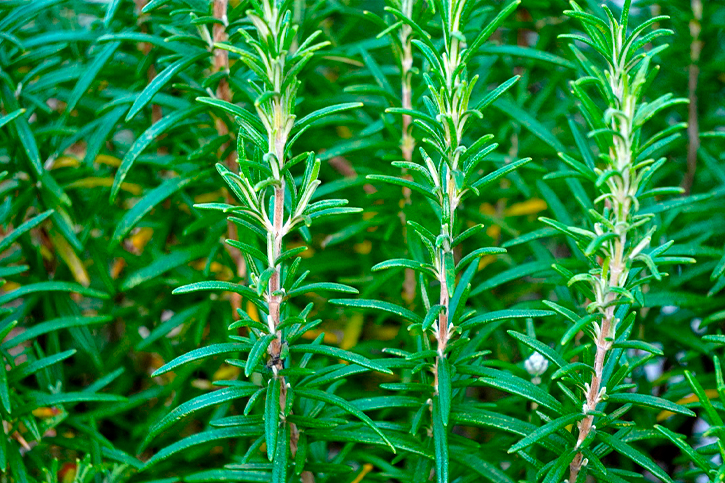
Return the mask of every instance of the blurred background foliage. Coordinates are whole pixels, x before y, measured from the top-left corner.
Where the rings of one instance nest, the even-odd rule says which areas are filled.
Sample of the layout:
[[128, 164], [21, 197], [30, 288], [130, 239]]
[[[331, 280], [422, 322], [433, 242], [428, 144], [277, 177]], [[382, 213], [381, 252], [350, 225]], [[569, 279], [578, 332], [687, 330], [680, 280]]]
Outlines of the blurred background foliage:
[[[166, 362], [199, 346], [224, 341], [236, 301], [224, 294], [170, 295], [177, 286], [204, 280], [244, 281], [237, 252], [222, 245], [229, 228], [223, 215], [198, 211], [194, 203], [223, 202], [227, 194], [213, 168], [215, 162], [234, 161], [237, 128], [230, 115], [194, 99], [228, 92], [229, 100], [249, 110], [256, 99], [241, 61], [219, 72], [208, 47], [218, 22], [209, 0], [138, 0], [4, 0], [0, 5], [0, 253], [1, 412], [4, 432], [0, 445], [1, 481], [216, 481], [211, 471], [245, 454], [248, 445], [229, 440], [194, 448], [146, 472], [136, 473], [158, 448], [209, 427], [210, 421], [235, 410], [231, 402], [185, 419], [139, 454], [138, 450], [150, 427], [177, 405], [211, 389], [214, 381], [236, 379], [241, 371], [218, 356], [171, 374], [149, 377]], [[684, 374], [690, 371], [711, 399], [719, 397], [713, 355], [721, 345], [725, 312], [725, 84], [725, 2], [701, 0], [635, 1], [632, 16], [642, 21], [657, 13], [671, 16], [671, 47], [657, 56], [661, 69], [651, 96], [667, 92], [690, 99], [690, 105], [668, 110], [652, 121], [652, 130], [687, 121], [690, 129], [669, 146], [667, 163], [657, 174], [657, 185], [683, 185], [688, 194], [667, 200], [675, 208], [657, 215], [655, 239], [676, 241], [668, 255], [696, 257], [698, 264], [678, 268], [664, 281], [646, 289], [646, 305], [634, 328], [637, 338], [657, 345], [664, 352], [631, 374], [640, 389], [695, 409], [700, 417], [667, 421], [694, 446], [713, 442], [712, 422]], [[492, 132], [500, 147], [489, 159], [496, 163], [532, 156], [535, 162], [489, 186], [475, 204], [466, 205], [463, 218], [487, 226], [470, 245], [508, 247], [507, 255], [482, 258], [469, 305], [482, 312], [537, 305], [539, 300], [572, 300], [565, 280], [550, 267], [556, 258], [567, 258], [573, 247], [537, 220], [540, 215], [562, 220], [583, 220], [583, 200], [589, 195], [569, 179], [543, 179], [563, 167], [556, 154], [576, 149], [570, 123], [581, 123], [567, 84], [578, 75], [565, 41], [556, 36], [578, 29], [563, 13], [569, 5], [562, 0], [525, 0], [467, 67], [471, 75], [479, 74], [479, 96], [514, 75], [522, 76], [517, 84], [487, 110], [474, 133]], [[387, 300], [416, 310], [422, 303], [406, 289], [403, 271], [370, 274], [372, 265], [421, 248], [407, 244], [402, 219], [419, 219], [430, 211], [421, 197], [406, 203], [400, 188], [370, 184], [365, 175], [400, 173], [389, 162], [400, 158], [400, 116], [383, 112], [400, 104], [400, 70], [390, 40], [364, 10], [384, 17], [383, 0], [294, 0], [292, 10], [303, 37], [319, 29], [330, 43], [301, 74], [299, 117], [327, 105], [360, 101], [365, 107], [328, 117], [296, 142], [296, 151], [315, 150], [322, 161], [320, 197], [344, 197], [364, 212], [317, 224], [300, 270], [312, 269], [310, 280], [336, 281], [358, 287], [361, 298]], [[317, 295], [309, 296], [323, 325], [307, 335], [375, 359], [387, 348], [412, 350], [413, 339], [396, 316], [336, 307]], [[520, 371], [531, 351], [506, 334], [509, 329], [527, 333], [548, 344], [557, 342], [567, 328], [559, 317], [515, 321], [493, 329], [483, 347], [500, 366]], [[408, 481], [386, 449], [350, 443], [331, 447], [331, 454], [352, 465], [352, 472], [318, 481]], [[483, 445], [481, 451], [513, 480], [533, 481], [527, 462], [505, 452], [513, 438], [487, 429], [466, 429], [466, 435]], [[638, 444], [674, 478], [683, 481], [700, 481], [686, 454], [665, 440], [644, 438]], [[526, 419], [529, 407], [491, 388], [475, 388], [475, 398], [500, 412]], [[350, 400], [371, 396], [389, 376], [354, 377], [337, 392]], [[226, 19], [229, 33], [245, 25], [246, 2], [230, 0]], [[416, 51], [412, 76], [413, 102], [419, 105], [423, 90], [423, 58]], [[669, 420], [669, 414], [637, 409], [631, 419], [644, 426]], [[393, 425], [406, 415], [397, 408], [372, 411], [373, 419]], [[591, 12], [601, 12], [596, 1], [580, 2]], [[491, 0], [480, 8], [497, 11], [502, 5]]]

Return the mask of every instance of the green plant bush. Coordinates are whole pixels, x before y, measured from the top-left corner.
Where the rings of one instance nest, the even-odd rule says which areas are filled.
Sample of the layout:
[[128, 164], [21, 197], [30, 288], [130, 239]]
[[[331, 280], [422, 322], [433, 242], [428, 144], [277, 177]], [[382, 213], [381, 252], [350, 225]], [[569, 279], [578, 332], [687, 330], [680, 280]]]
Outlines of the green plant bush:
[[0, 9], [0, 483], [345, 482], [716, 482], [725, 480], [725, 381], [721, 364], [725, 315], [725, 110], [725, 3], [696, 0], [598, 2], [553, 0], [5, 0]]

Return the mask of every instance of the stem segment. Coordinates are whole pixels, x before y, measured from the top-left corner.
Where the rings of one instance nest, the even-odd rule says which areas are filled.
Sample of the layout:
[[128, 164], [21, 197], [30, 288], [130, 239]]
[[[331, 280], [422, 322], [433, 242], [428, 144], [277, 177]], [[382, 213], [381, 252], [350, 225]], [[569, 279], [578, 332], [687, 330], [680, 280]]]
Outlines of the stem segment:
[[[212, 33], [214, 42], [224, 42], [229, 38], [226, 31], [228, 0], [214, 0], [213, 9], [214, 18], [220, 19], [222, 23], [214, 23]], [[225, 244], [228, 253], [232, 259], [236, 268], [236, 276], [243, 280], [246, 276], [246, 265], [240, 250]], [[213, 72], [228, 71], [229, 67], [228, 51], [213, 47], [213, 61], [212, 68]], [[218, 99], [228, 102], [232, 102], [232, 94], [226, 77], [219, 80], [216, 95]], [[229, 136], [229, 130], [223, 119], [216, 117], [215, 124], [217, 132], [220, 136]], [[226, 167], [233, 172], [237, 172], [236, 162], [237, 156], [233, 149], [225, 160]], [[242, 298], [241, 294], [233, 293], [231, 299], [234, 317], [237, 317], [237, 309], [241, 309]], [[238, 240], [238, 232], [237, 227], [232, 221], [227, 221], [227, 235], [229, 239]], [[233, 196], [227, 191], [225, 195], [227, 203], [233, 203]], [[220, 149], [220, 154], [228, 149], [229, 143], [225, 143]]]
[[[598, 310], [602, 315], [601, 327], [595, 327], [597, 334], [594, 373], [586, 391], [586, 402], [583, 409], [585, 414], [595, 411], [607, 390], [602, 381], [604, 364], [608, 353], [612, 346], [617, 322], [615, 318], [618, 296], [613, 290], [625, 288], [629, 273], [627, 262], [629, 254], [626, 248], [633, 199], [637, 191], [636, 175], [633, 165], [633, 128], [632, 123], [636, 110], [636, 97], [630, 93], [629, 77], [623, 66], [616, 64], [610, 79], [610, 88], [616, 99], [616, 105], [610, 106], [620, 111], [621, 115], [612, 117], [611, 129], [619, 135], [613, 135], [609, 155], [618, 174], [608, 180], [607, 185], [612, 196], [606, 200], [607, 207], [611, 212], [616, 237], [608, 244], [608, 261], [601, 260], [601, 271], [593, 285]], [[576, 447], [580, 447], [595, 427], [593, 423], [594, 416], [588, 415], [578, 423], [579, 434]], [[575, 456], [570, 465], [569, 483], [575, 483], [582, 466], [587, 463], [580, 451]], [[615, 53], [615, 59], [620, 57]]]
[[[401, 55], [401, 102], [404, 109], [412, 110], [412, 73], [413, 63], [412, 40], [412, 29], [408, 24], [403, 24], [400, 29], [399, 36], [402, 48]], [[402, 129], [401, 150], [404, 161], [412, 162], [415, 146], [415, 141], [411, 131], [412, 119], [411, 115], [403, 114], [402, 119]], [[407, 268], [404, 272], [403, 299], [410, 304], [414, 301], [416, 292], [416, 280], [414, 271]], [[403, 0], [403, 13], [408, 18], [412, 18], [413, 14], [414, 0]], [[402, 191], [403, 195], [404, 207], [411, 205], [411, 188], [404, 187]], [[403, 235], [407, 242], [406, 216], [404, 208], [400, 213], [403, 229]], [[410, 176], [404, 171], [406, 178], [413, 180]]]
[[692, 39], [690, 47], [690, 61], [688, 77], [689, 104], [688, 109], [688, 142], [687, 165], [687, 172], [683, 181], [682, 185], [688, 195], [694, 182], [697, 166], [697, 156], [700, 145], [697, 89], [699, 76], [699, 62], [703, 44], [700, 38], [702, 15], [703, 17], [703, 7], [702, 0], [691, 0], [691, 5], [693, 13], [693, 17], [690, 23], [690, 32]]

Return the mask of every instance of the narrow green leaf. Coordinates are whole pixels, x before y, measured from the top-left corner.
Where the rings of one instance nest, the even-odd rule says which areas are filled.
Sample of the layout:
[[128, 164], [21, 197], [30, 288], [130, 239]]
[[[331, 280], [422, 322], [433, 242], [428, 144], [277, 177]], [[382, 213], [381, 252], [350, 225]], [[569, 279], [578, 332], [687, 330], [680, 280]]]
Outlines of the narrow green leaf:
[[208, 407], [244, 397], [250, 396], [259, 389], [256, 385], [250, 384], [249, 386], [241, 387], [232, 386], [223, 388], [209, 393], [203, 394], [183, 403], [175, 408], [165, 416], [150, 427], [147, 432], [143, 443], [141, 449], [145, 448], [155, 437], [174, 424], [194, 413]]
[[18, 109], [8, 114], [1, 117], [0, 118], [0, 128], [1, 128], [7, 124], [23, 114], [24, 114], [25, 110], [26, 109]]
[[375, 181], [379, 181], [408, 188], [424, 196], [434, 200], [437, 200], [431, 189], [428, 188], [420, 184], [410, 180], [387, 175], [380, 175], [372, 174], [367, 176], [367, 179]]
[[39, 371], [64, 360], [74, 355], [77, 351], [72, 349], [39, 359], [31, 362], [27, 362], [18, 366], [12, 370], [8, 377], [8, 382], [11, 383], [21, 380]]
[[274, 377], [270, 379], [265, 404], [264, 420], [265, 424], [265, 439], [267, 450], [268, 460], [273, 461], [276, 453], [278, 452], [277, 445], [277, 439], [279, 427], [280, 405], [280, 378]]
[[88, 288], [78, 284], [69, 282], [49, 281], [45, 281], [22, 286], [19, 288], [0, 296], [0, 305], [1, 305], [25, 296], [36, 293], [59, 292], [68, 292], [77, 293], [81, 295], [105, 300], [110, 298], [109, 294], [94, 289]]
[[150, 377], [156, 377], [179, 367], [190, 362], [216, 355], [248, 351], [252, 348], [249, 344], [233, 343], [219, 343], [193, 350], [174, 359], [154, 372]]
[[75, 327], [80, 327], [103, 324], [113, 321], [113, 316], [107, 315], [101, 316], [85, 317], [79, 316], [63, 317], [49, 320], [35, 325], [20, 333], [11, 339], [5, 341], [0, 345], [0, 349], [8, 349], [28, 340], [33, 340], [43, 334], [63, 329]]
[[12, 405], [10, 400], [10, 396], [7, 372], [4, 361], [3, 363], [0, 363], [0, 403], [7, 413], [10, 414], [12, 413]]
[[449, 477], [448, 435], [446, 425], [443, 419], [440, 406], [440, 395], [433, 398], [432, 418], [433, 420], [433, 433], [435, 453], [436, 477], [437, 483], [448, 483]]
[[697, 416], [694, 412], [687, 408], [662, 398], [650, 395], [633, 393], [616, 393], [608, 395], [607, 401], [611, 402], [626, 403], [631, 403], [637, 406], [647, 407], [655, 409], [670, 411], [671, 412], [688, 416]]
[[559, 354], [545, 344], [527, 335], [512, 330], [508, 330], [507, 333], [540, 354], [560, 368], [567, 365], [567, 361]]
[[485, 45], [479, 49], [479, 53], [488, 54], [509, 55], [514, 57], [527, 58], [542, 62], [556, 65], [570, 69], [574, 69], [575, 65], [571, 62], [563, 58], [552, 53], [531, 48], [514, 45]]
[[510, 117], [515, 122], [522, 125], [534, 135], [548, 145], [553, 148], [554, 152], [566, 152], [565, 148], [554, 135], [528, 112], [512, 102], [502, 98], [500, 98], [493, 103], [493, 106], [500, 110], [504, 114]]
[[189, 247], [181, 248], [168, 254], [156, 257], [151, 263], [136, 271], [131, 273], [123, 282], [120, 287], [122, 291], [127, 291], [159, 276], [166, 272], [197, 259], [208, 256], [210, 252], [210, 247], [200, 244]]
[[152, 80], [143, 90], [138, 96], [126, 117], [124, 121], [128, 122], [134, 118], [152, 99], [177, 73], [199, 60], [209, 55], [208, 51], [188, 57], [184, 56], [167, 67]]
[[126, 397], [113, 394], [85, 392], [68, 392], [66, 393], [51, 394], [35, 393], [30, 395], [27, 399], [27, 403], [20, 408], [16, 414], [20, 415], [28, 413], [37, 408], [55, 406], [63, 404], [69, 404], [81, 402], [126, 402]]
[[542, 406], [552, 410], [556, 413], [561, 415], [564, 411], [563, 405], [546, 391], [538, 386], [528, 381], [516, 376], [499, 371], [492, 371], [492, 375], [479, 379], [484, 384], [499, 389], [503, 391], [518, 395], [530, 401], [535, 402]]
[[680, 449], [688, 458], [705, 472], [709, 472], [712, 468], [710, 462], [687, 443], [685, 436], [674, 432], [663, 426], [657, 424], [653, 427], [662, 434]]
[[66, 117], [73, 111], [78, 103], [85, 94], [97, 76], [116, 51], [120, 45], [119, 41], [109, 42], [104, 46], [94, 59], [90, 65], [84, 67], [83, 73], [76, 84], [68, 99], [66, 107], [64, 111]]
[[630, 459], [649, 471], [655, 476], [668, 483], [673, 483], [673, 480], [654, 462], [648, 457], [638, 451], [616, 437], [603, 432], [598, 433], [600, 439], [608, 446], [624, 456]]
[[508, 453], [514, 453], [522, 450], [555, 432], [584, 418], [584, 414], [570, 414], [550, 421], [544, 425], [538, 428], [527, 436], [511, 447], [508, 451]]
[[[198, 180], [209, 176], [210, 171], [204, 170], [189, 175], [176, 177], [167, 180], [143, 196], [131, 209], [126, 212], [117, 224], [110, 241], [111, 246], [118, 244], [136, 225], [140, 220], [156, 206], [173, 194]], [[121, 181], [118, 181], [118, 187], [120, 188]], [[116, 176], [117, 181], [121, 170]], [[160, 121], [153, 126], [156, 126], [162, 122]], [[121, 179], [126, 175], [124, 174]]]
[[370, 418], [361, 411], [339, 396], [315, 389], [305, 388], [295, 388], [296, 397], [301, 397], [319, 401], [334, 405], [340, 408], [344, 411], [358, 418], [382, 438], [395, 454], [396, 450], [390, 441]]
[[723, 426], [723, 421], [719, 414], [714, 407], [710, 399], [704, 389], [691, 372], [686, 370], [685, 372], [685, 376], [690, 386], [697, 397], [701, 405], [708, 417], [709, 421], [712, 426]]
[[53, 214], [54, 210], [48, 210], [24, 222], [13, 230], [12, 232], [4, 236], [2, 240], [0, 240], [0, 253], [4, 252], [16, 240], [21, 236], [37, 226]]
[[359, 293], [358, 290], [347, 285], [328, 282], [318, 282], [304, 285], [288, 292], [287, 296], [291, 298], [300, 295], [311, 292], [328, 291], [353, 294]]
[[290, 352], [294, 353], [299, 352], [303, 353], [324, 355], [332, 358], [344, 360], [351, 363], [382, 373], [389, 374], [394, 374], [391, 370], [383, 366], [360, 355], [340, 348], [322, 345], [312, 344], [297, 344], [290, 347]]
[[274, 458], [274, 462], [272, 470], [272, 476], [271, 483], [287, 483], [288, 460], [289, 434], [288, 425], [284, 424], [280, 429], [281, 434], [276, 439], [276, 444], [273, 449], [275, 450]]
[[294, 128], [296, 132], [308, 126], [314, 125], [315, 122], [324, 118], [332, 114], [358, 108], [363, 106], [363, 103], [359, 102], [353, 102], [349, 103], [346, 103], [329, 106], [324, 107], [309, 114], [296, 122]]
[[437, 396], [441, 421], [443, 426], [447, 427], [450, 415], [452, 396], [452, 388], [451, 369], [450, 364], [445, 357], [438, 357], [437, 362], [438, 379]]
[[[115, 176], [110, 196], [110, 201], [114, 203], [122, 184], [135, 161], [146, 148], [151, 145], [154, 140], [168, 129], [172, 128], [177, 125], [186, 118], [191, 117], [203, 111], [205, 107], [198, 106], [177, 110], [165, 116], [142, 133], [134, 143], [124, 157], [118, 170]], [[167, 186], [166, 190], [175, 183], [179, 183], [182, 180], [192, 180], [201, 178], [201, 173], [197, 173], [187, 177], [174, 178], [165, 182], [158, 188], [151, 193], [154, 193], [162, 187]], [[113, 241], [120, 237], [114, 232]], [[205, 171], [204, 176], [209, 176]]]
[[664, 352], [659, 348], [651, 344], [647, 343], [643, 341], [618, 341], [613, 344], [613, 348], [630, 349], [634, 349], [643, 351], [648, 352], [652, 354], [663, 356]]
[[468, 330], [478, 326], [487, 324], [495, 321], [507, 319], [525, 318], [546, 317], [555, 315], [555, 312], [546, 310], [524, 309], [511, 309], [505, 310], [491, 312], [479, 315], [467, 320], [461, 324], [461, 329]]
[[253, 373], [262, 357], [267, 351], [269, 345], [276, 336], [275, 333], [265, 335], [254, 343], [251, 349], [245, 365], [245, 376], [248, 377]]
[[388, 302], [364, 299], [333, 299], [328, 302], [334, 304], [348, 307], [367, 308], [384, 311], [397, 315], [413, 323], [422, 323], [423, 319], [417, 314], [405, 308]]
[[167, 459], [176, 454], [199, 445], [224, 439], [229, 439], [247, 437], [259, 435], [262, 431], [260, 427], [251, 426], [249, 427], [245, 426], [243, 427], [217, 428], [192, 435], [181, 440], [159, 451], [150, 459], [146, 463], [143, 468], [144, 471]]

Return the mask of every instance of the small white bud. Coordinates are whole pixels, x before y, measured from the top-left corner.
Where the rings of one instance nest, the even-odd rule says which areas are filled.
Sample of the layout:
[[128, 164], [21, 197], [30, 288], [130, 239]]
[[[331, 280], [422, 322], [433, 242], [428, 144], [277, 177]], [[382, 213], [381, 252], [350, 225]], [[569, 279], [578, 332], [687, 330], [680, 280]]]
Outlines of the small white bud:
[[548, 362], [539, 352], [535, 352], [528, 358], [527, 358], [524, 364], [526, 370], [531, 376], [536, 377], [540, 376], [545, 373], [548, 367]]
[[678, 311], [679, 307], [671, 305], [667, 306], [663, 306], [661, 309], [662, 314], [667, 315], [671, 315]]

